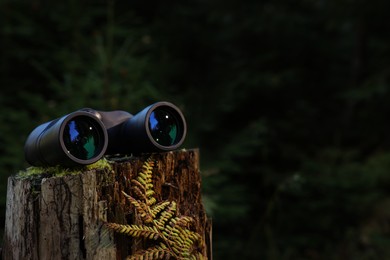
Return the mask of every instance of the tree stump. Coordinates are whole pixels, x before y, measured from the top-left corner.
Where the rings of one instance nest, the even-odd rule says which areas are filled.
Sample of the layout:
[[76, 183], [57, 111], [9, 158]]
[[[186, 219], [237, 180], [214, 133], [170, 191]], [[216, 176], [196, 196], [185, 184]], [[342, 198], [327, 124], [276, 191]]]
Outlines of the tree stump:
[[[141, 219], [134, 206], [128, 200], [125, 194], [131, 194], [132, 184], [131, 180], [136, 178], [147, 158], [153, 159], [152, 180], [156, 202], [173, 201], [177, 204], [176, 216], [187, 216], [193, 219], [191, 226], [192, 231], [200, 235], [203, 242], [198, 250], [200, 255], [207, 259], [212, 259], [211, 244], [211, 224], [206, 215], [201, 198], [201, 179], [199, 169], [199, 154], [198, 149], [177, 151], [117, 159], [110, 161], [110, 167], [84, 170], [77, 174], [65, 174], [59, 177], [46, 173], [43, 168], [42, 173], [27, 178], [9, 177], [7, 191], [6, 218], [3, 249], [3, 259], [122, 259], [130, 255], [147, 249], [151, 242], [145, 238], [128, 236], [115, 232], [107, 227], [106, 222], [122, 224], [139, 224]], [[174, 260], [173, 255], [165, 255]]]

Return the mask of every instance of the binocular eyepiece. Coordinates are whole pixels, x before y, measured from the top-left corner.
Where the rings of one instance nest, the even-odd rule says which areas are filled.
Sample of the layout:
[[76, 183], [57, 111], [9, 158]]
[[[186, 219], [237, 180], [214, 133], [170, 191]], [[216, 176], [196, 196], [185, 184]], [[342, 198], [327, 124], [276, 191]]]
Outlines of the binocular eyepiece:
[[125, 154], [147, 152], [168, 151], [177, 149], [184, 141], [186, 134], [186, 121], [181, 111], [174, 104], [167, 102], [158, 102], [145, 108], [137, 114], [133, 115], [125, 111], [100, 111], [88, 108], [81, 109], [59, 118], [43, 124], [35, 128], [28, 137], [25, 144], [25, 158], [28, 163], [35, 166], [48, 166], [61, 165], [66, 166], [87, 165], [95, 162], [107, 154]]

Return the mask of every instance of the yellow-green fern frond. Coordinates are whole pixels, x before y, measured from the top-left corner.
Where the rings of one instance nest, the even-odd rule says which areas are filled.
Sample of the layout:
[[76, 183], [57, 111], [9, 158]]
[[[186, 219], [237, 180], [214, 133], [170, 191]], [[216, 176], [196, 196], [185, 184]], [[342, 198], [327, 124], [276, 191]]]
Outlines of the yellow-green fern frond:
[[146, 160], [146, 164], [145, 162], [142, 167], [145, 171], [150, 172], [148, 171], [152, 171], [153, 167], [155, 166], [154, 164], [154, 160], [150, 157]]
[[162, 243], [161, 244], [153, 247], [151, 247], [146, 250], [142, 250], [139, 252], [126, 258], [128, 260], [137, 260], [156, 259], [170, 259], [172, 255], [168, 248]]
[[124, 195], [130, 202], [135, 208], [138, 214], [141, 218], [144, 223], [148, 223], [152, 222], [154, 217], [153, 216], [151, 213], [150, 207], [148, 205], [141, 201], [139, 201], [135, 199], [129, 195], [122, 191], [122, 192]]
[[174, 215], [176, 211], [176, 202], [170, 200], [168, 208], [162, 211], [158, 219], [156, 219], [154, 223], [158, 226], [161, 227], [161, 226], [164, 227]]
[[132, 186], [133, 184], [132, 189], [136, 196], [141, 200], [145, 201], [147, 205], [151, 206], [155, 204], [157, 200], [153, 197], [155, 193], [153, 185], [152, 177], [152, 172], [154, 164], [153, 160], [150, 158], [143, 164], [142, 169], [142, 171], [138, 173], [138, 175], [135, 179], [131, 180]]
[[192, 222], [193, 224], [194, 220], [192, 217], [185, 216], [181, 216], [181, 217], [172, 218], [169, 223], [169, 225], [173, 227], [173, 226], [177, 225], [183, 227], [188, 227]]
[[106, 223], [105, 225], [109, 228], [119, 233], [128, 235], [134, 237], [143, 237], [156, 240], [159, 238], [160, 234], [156, 228], [155, 227], [151, 227], [144, 225], [131, 225], [112, 223]]
[[133, 179], [131, 181], [132, 186], [131, 188], [133, 192], [135, 198], [136, 197], [138, 199], [146, 202], [147, 200], [146, 194], [146, 190], [145, 186], [138, 181], [139, 180]]
[[[137, 180], [141, 183], [150, 187], [149, 185], [152, 183], [152, 172], [154, 164], [154, 163], [150, 158], [143, 164], [142, 169], [144, 169], [140, 172], [138, 174]], [[153, 187], [152, 185], [151, 188]]]
[[203, 242], [202, 238], [199, 234], [192, 230], [194, 219], [188, 216], [178, 216], [178, 211], [176, 201], [162, 201], [157, 203], [157, 199], [154, 197], [155, 193], [153, 185], [153, 177], [152, 175], [154, 164], [153, 160], [149, 158], [143, 165], [141, 170], [135, 178], [131, 180], [131, 186], [132, 196], [122, 190], [122, 193], [134, 208], [142, 223], [138, 225], [134, 225], [110, 223], [104, 223], [107, 227], [119, 233], [138, 238], [150, 239], [154, 240], [153, 245], [145, 250], [138, 251], [126, 259], [138, 260], [151, 259], [151, 260], [172, 258], [180, 260], [188, 259], [201, 260], [208, 259], [200, 253], [199, 249], [203, 247]]
[[151, 208], [151, 213], [153, 217], [155, 217], [169, 205], [172, 203], [168, 201], [163, 201], [165, 202], [161, 202], [155, 205]]
[[181, 225], [187, 225], [192, 218], [186, 217], [174, 217], [169, 223], [169, 225], [166, 225], [163, 232], [163, 237], [168, 243], [171, 248], [175, 253], [179, 249], [181, 257], [188, 259], [195, 247], [203, 244], [201, 236], [197, 233], [188, 229], [188, 228]]
[[193, 255], [191, 259], [198, 260], [206, 260], [207, 258], [206, 257], [201, 254], [203, 253], [198, 252], [197, 253]]
[[147, 200], [147, 205], [150, 206], [154, 205], [157, 201], [154, 197], [151, 197], [151, 198]]

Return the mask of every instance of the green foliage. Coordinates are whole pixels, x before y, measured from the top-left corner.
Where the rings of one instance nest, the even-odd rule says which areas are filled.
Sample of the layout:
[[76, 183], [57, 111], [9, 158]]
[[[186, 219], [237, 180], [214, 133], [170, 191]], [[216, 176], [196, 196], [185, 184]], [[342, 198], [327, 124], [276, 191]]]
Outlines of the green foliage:
[[[311, 162], [304, 166], [301, 173], [282, 185], [275, 196], [272, 207], [265, 220], [268, 230], [265, 239], [275, 251], [279, 259], [297, 258], [309, 250], [313, 253], [327, 255], [332, 259], [337, 259], [341, 251], [349, 259], [369, 259], [386, 258], [390, 255], [387, 250], [388, 236], [383, 220], [390, 216], [387, 209], [388, 197], [387, 188], [390, 182], [389, 169], [389, 154], [374, 156], [363, 162], [346, 161], [341, 164]], [[281, 216], [282, 212], [288, 212], [288, 223]], [[332, 245], [326, 248], [320, 245]], [[312, 242], [306, 238], [311, 236]]]
[[129, 224], [105, 223], [105, 226], [119, 233], [134, 237], [157, 241], [156, 243], [144, 250], [139, 250], [126, 258], [135, 260], [142, 259], [169, 259], [172, 257], [175, 259], [206, 259], [198, 250], [203, 246], [203, 241], [201, 236], [191, 229], [191, 225], [194, 221], [191, 217], [185, 216], [179, 216], [177, 212], [177, 206], [175, 201], [162, 201], [157, 203], [156, 199], [153, 195], [155, 194], [153, 184], [153, 169], [154, 163], [150, 157], [144, 164], [142, 169], [136, 178], [131, 180], [132, 186], [131, 188], [136, 197], [133, 197], [122, 191], [124, 195], [134, 207], [136, 214], [141, 218], [142, 224]]
[[[187, 147], [201, 147], [203, 184], [206, 207], [213, 218], [214, 252], [215, 259], [385, 259], [389, 257], [387, 228], [381, 225], [390, 219], [387, 213], [390, 131], [388, 116], [390, 109], [389, 72], [390, 42], [387, 33], [389, 1], [306, 1], [198, 1], [142, 2], [110, 0], [92, 3], [72, 1], [51, 2], [2, 0], [0, 4], [0, 104], [2, 108], [0, 115], [0, 185], [0, 205], [5, 206], [6, 177], [26, 167], [23, 157], [23, 144], [29, 132], [37, 125], [83, 107], [103, 109], [123, 109], [134, 113], [154, 101], [169, 100], [182, 107], [188, 123]], [[168, 209], [169, 204], [158, 207], [154, 203], [156, 216]]]

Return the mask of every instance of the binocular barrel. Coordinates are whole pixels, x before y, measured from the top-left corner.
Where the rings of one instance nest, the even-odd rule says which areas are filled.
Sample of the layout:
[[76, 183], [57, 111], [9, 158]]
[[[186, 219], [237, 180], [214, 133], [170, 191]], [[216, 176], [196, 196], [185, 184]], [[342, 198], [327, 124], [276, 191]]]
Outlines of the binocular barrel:
[[[185, 118], [179, 108], [168, 102], [158, 102], [145, 108], [135, 115], [133, 115], [124, 111], [98, 112], [101, 116], [103, 122], [108, 130], [109, 142], [106, 154], [147, 152], [169, 151], [177, 149], [184, 141], [187, 130]], [[112, 118], [118, 118], [118, 121], [113, 121]]]
[[65, 116], [43, 124], [34, 129], [28, 137], [25, 144], [25, 155], [26, 161], [32, 165], [38, 166], [55, 165], [71, 166], [80, 165], [84, 165], [93, 163], [100, 159], [105, 153], [108, 143], [107, 132], [104, 125], [96, 116], [84, 111], [76, 111]]
[[176, 149], [183, 143], [187, 131], [185, 118], [180, 110], [170, 102], [158, 102], [147, 107], [138, 113], [133, 115], [125, 111], [101, 111], [85, 108], [41, 125], [34, 129], [29, 136], [25, 144], [25, 155], [27, 162], [34, 166], [55, 165], [71, 166], [91, 164], [97, 161], [105, 154], [127, 154], [145, 152], [170, 151]]

